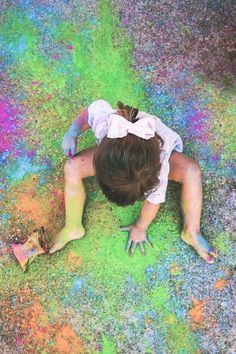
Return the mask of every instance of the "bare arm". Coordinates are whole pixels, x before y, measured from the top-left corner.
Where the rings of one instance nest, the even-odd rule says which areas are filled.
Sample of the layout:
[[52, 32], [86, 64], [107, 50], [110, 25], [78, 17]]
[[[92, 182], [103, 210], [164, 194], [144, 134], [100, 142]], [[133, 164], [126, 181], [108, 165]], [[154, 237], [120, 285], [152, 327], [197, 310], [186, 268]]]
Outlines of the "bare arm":
[[69, 128], [67, 132], [68, 133], [69, 133], [71, 137], [76, 138], [77, 138], [78, 135], [84, 131], [90, 128], [90, 126], [88, 123], [88, 108], [86, 107], [80, 112], [78, 116], [73, 122]]
[[148, 202], [150, 201], [145, 200], [143, 204], [143, 206], [141, 210], [140, 216], [136, 223], [136, 226], [145, 230], [147, 230], [148, 227], [156, 216], [160, 208], [160, 204], [155, 204]]
[[86, 106], [80, 113], [76, 119], [72, 123], [64, 136], [62, 143], [62, 147], [66, 156], [72, 156], [76, 154], [77, 140], [78, 135], [82, 133], [84, 131], [90, 128], [90, 126], [88, 123], [88, 109]]

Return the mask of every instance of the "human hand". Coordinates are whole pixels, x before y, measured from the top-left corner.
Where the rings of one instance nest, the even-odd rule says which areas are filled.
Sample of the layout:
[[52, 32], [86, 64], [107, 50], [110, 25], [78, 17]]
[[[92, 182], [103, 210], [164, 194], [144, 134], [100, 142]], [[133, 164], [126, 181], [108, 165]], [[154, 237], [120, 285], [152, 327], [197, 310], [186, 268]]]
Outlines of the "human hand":
[[149, 246], [153, 247], [153, 244], [147, 239], [146, 230], [146, 229], [141, 228], [141, 227], [134, 224], [129, 225], [124, 227], [119, 228], [123, 231], [128, 231], [129, 233], [129, 239], [127, 245], [126, 252], [129, 252], [130, 249], [130, 256], [133, 256], [137, 245], [138, 244], [143, 255], [146, 255], [144, 247], [144, 243], [148, 245]]
[[62, 149], [63, 149], [66, 156], [67, 157], [72, 156], [76, 154], [77, 143], [77, 139], [71, 136], [70, 134], [66, 133], [63, 139], [62, 144]]

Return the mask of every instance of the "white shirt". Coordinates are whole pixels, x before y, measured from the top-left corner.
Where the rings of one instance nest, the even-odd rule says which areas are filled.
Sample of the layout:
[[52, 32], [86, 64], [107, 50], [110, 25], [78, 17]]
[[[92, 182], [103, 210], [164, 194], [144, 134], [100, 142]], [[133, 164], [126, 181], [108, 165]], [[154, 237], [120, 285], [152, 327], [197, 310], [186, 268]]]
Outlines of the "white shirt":
[[[160, 173], [158, 177], [160, 181], [155, 191], [149, 194], [149, 196], [145, 199], [154, 204], [157, 204], [165, 202], [167, 186], [168, 184], [168, 176], [170, 168], [169, 161], [170, 155], [173, 150], [180, 152], [182, 152], [183, 148], [182, 140], [178, 134], [171, 129], [166, 126], [159, 118], [154, 116], [156, 118], [156, 133], [163, 139], [164, 143], [161, 154], [161, 166]], [[100, 99], [95, 101], [88, 106], [88, 122], [92, 129], [94, 133], [97, 140], [98, 145], [107, 134], [108, 130], [108, 125], [109, 115], [118, 111], [111, 106], [106, 100]], [[145, 112], [139, 111], [137, 117], [141, 119], [148, 116], [153, 116]]]

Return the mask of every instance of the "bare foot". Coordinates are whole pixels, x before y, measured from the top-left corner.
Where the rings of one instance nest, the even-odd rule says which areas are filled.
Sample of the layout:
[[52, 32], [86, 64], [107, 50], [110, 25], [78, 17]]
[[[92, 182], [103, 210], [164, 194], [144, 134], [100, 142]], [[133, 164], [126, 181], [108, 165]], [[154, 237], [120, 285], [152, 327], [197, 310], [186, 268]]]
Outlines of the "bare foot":
[[52, 254], [62, 249], [69, 241], [78, 239], [82, 238], [85, 234], [85, 232], [84, 228], [78, 229], [65, 226], [60, 232], [55, 239], [52, 246], [49, 251], [50, 254]]
[[208, 263], [214, 263], [214, 258], [218, 257], [217, 256], [217, 250], [208, 243], [207, 241], [200, 233], [196, 234], [190, 234], [192, 233], [186, 231], [182, 231], [181, 233], [181, 237], [184, 242], [192, 246], [203, 259]]

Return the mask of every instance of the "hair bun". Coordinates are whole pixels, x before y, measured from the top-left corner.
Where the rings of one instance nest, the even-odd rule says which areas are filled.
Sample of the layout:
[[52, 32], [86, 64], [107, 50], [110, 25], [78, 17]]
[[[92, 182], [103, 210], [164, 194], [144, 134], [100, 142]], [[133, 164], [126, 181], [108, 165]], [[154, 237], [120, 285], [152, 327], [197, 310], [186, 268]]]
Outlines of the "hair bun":
[[128, 120], [129, 121], [133, 123], [137, 121], [138, 119], [136, 118], [139, 111], [138, 109], [127, 105], [125, 105], [120, 101], [118, 101], [117, 104], [117, 113]]

